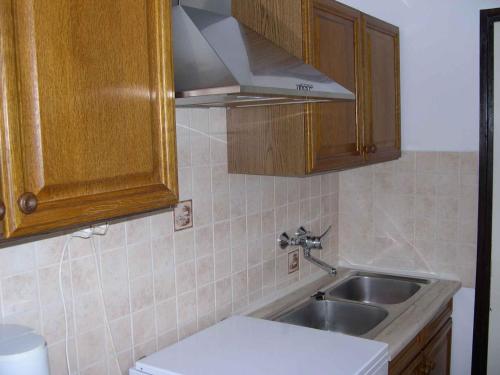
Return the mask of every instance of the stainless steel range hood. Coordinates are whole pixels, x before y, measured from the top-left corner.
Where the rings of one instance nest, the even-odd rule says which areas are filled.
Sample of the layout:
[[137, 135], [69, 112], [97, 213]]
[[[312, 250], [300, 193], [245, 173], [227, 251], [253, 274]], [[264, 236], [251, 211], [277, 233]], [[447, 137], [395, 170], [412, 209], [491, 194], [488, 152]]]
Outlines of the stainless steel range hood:
[[332, 101], [333, 100], [353, 100], [355, 95], [314, 68], [291, 55], [262, 36], [241, 24], [233, 17], [183, 5], [173, 6], [174, 61], [176, 97], [176, 106], [185, 107], [209, 107], [248, 106]]

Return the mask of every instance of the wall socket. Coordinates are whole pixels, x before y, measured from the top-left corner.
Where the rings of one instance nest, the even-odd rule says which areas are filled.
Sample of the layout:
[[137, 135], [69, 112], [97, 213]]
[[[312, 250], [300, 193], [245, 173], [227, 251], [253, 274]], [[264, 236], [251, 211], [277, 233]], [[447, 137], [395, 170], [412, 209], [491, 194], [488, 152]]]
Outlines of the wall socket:
[[295, 272], [299, 270], [300, 263], [299, 258], [299, 251], [298, 249], [288, 253], [288, 274], [290, 274]]

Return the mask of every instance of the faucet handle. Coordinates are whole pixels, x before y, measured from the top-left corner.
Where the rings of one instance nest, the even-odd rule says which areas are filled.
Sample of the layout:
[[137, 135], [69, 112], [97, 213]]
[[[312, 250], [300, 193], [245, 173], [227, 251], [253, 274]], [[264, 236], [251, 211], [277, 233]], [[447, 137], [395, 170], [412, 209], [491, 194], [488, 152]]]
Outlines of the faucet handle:
[[278, 241], [278, 243], [281, 249], [286, 249], [290, 244], [291, 243], [290, 238], [286, 232], [284, 232], [279, 236]]
[[321, 239], [329, 232], [332, 227], [332, 225], [330, 225], [319, 237], [319, 239]]
[[308, 231], [302, 226], [298, 228], [295, 234], [297, 237], [308, 236], [312, 233]]
[[323, 249], [322, 242], [322, 238], [330, 231], [331, 227], [331, 224], [320, 236], [308, 235], [306, 239], [306, 243], [309, 249], [314, 249], [321, 250]]

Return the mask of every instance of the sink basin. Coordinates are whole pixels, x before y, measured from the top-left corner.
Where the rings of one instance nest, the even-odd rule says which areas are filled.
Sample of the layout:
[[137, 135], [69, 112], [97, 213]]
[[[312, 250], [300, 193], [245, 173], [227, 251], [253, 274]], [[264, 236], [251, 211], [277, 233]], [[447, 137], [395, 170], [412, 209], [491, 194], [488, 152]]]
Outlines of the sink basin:
[[340, 301], [310, 299], [305, 303], [284, 314], [279, 316], [273, 320], [286, 323], [318, 329], [339, 332], [359, 336], [363, 335], [379, 324], [389, 314], [386, 310], [376, 306], [364, 305]]
[[343, 299], [368, 303], [387, 304], [398, 304], [407, 300], [412, 296], [420, 289], [422, 284], [428, 283], [427, 280], [375, 274], [364, 274], [360, 273], [349, 278], [341, 284], [327, 291], [326, 294], [330, 297], [334, 297]]

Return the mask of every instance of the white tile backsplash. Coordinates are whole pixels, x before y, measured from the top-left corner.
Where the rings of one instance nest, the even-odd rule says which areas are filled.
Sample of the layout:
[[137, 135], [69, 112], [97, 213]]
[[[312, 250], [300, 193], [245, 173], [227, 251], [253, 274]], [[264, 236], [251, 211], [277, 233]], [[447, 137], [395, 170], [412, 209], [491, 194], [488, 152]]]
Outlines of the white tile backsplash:
[[[227, 174], [225, 111], [221, 109], [199, 110], [177, 110], [180, 200], [193, 199], [194, 227], [174, 233], [172, 211], [168, 210], [112, 223], [106, 235], [95, 239], [99, 255], [98, 264], [102, 267], [105, 304], [121, 370], [117, 370], [111, 343], [105, 328], [93, 252], [89, 240], [72, 239], [63, 266], [64, 293], [69, 315], [70, 361], [73, 374], [125, 374], [133, 361], [208, 326], [280, 288], [287, 287], [314, 272], [323, 272], [305, 261], [300, 253], [299, 272], [288, 273], [288, 252], [277, 248], [276, 239], [281, 231], [293, 232], [300, 224], [317, 233], [333, 225], [320, 256], [329, 262], [337, 263], [338, 258], [348, 263], [404, 270], [418, 270], [459, 278], [467, 285], [473, 285], [477, 226], [477, 153], [405, 152], [400, 160], [341, 172], [303, 178], [233, 175]], [[25, 324], [39, 330], [47, 338], [53, 374], [65, 374], [64, 319], [58, 284], [58, 262], [67, 234], [0, 249], [0, 322]]]
[[[311, 271], [323, 272], [301, 260], [300, 271], [288, 275], [288, 253], [276, 247], [277, 234], [282, 230], [294, 231], [300, 224], [317, 231], [337, 222], [338, 175], [334, 173], [301, 179], [263, 176], [228, 175], [227, 168], [225, 109], [199, 110], [177, 110], [177, 136], [181, 200], [193, 199], [194, 227], [174, 233], [172, 211], [168, 210], [112, 223], [106, 235], [95, 239], [102, 269], [105, 305], [122, 373], [127, 374], [132, 361], [208, 326], [253, 302], [308, 275]], [[48, 341], [52, 374], [65, 374], [64, 321], [58, 283], [58, 261], [67, 236], [62, 235], [0, 249], [0, 322], [25, 324], [39, 330]], [[63, 264], [65, 299], [69, 314], [70, 361], [73, 374], [113, 375], [118, 373], [109, 338], [106, 332], [92, 248], [89, 240], [73, 238], [69, 247], [69, 255]], [[334, 230], [321, 256], [336, 263], [338, 239]]]
[[402, 158], [394, 161], [341, 172], [339, 188], [339, 259], [348, 264], [378, 267], [399, 270], [420, 271], [461, 280], [465, 287], [473, 287], [475, 275], [477, 230], [478, 164], [477, 152], [403, 152]]

